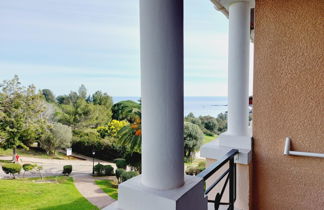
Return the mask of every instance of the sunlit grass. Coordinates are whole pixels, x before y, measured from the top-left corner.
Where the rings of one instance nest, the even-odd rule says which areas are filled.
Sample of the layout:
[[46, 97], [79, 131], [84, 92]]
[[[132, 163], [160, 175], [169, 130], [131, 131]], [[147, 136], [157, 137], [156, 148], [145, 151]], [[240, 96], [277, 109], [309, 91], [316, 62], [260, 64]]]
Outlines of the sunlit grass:
[[[47, 155], [45, 152], [37, 150], [33, 148], [28, 149], [30, 150], [18, 149], [17, 148], [17, 153], [22, 159], [25, 155], [25, 157], [34, 157], [46, 159], [69, 159], [64, 153], [58, 152], [54, 155]], [[0, 149], [0, 156], [12, 156], [12, 149], [9, 149], [5, 150], [1, 148]]]
[[71, 177], [61, 176], [56, 177], [47, 177], [42, 181], [38, 178], [34, 178], [10, 180], [0, 180], [0, 210], [6, 210], [10, 209], [21, 210], [32, 210], [36, 209], [49, 210], [93, 210], [97, 210], [98, 208], [94, 206], [80, 194], [73, 184], [73, 180]]
[[118, 185], [116, 184], [111, 180], [96, 180], [96, 184], [106, 193], [112, 198], [116, 200], [118, 200]]
[[203, 145], [204, 144], [211, 142], [211, 141], [216, 139], [217, 137], [218, 139], [218, 135], [210, 136], [204, 135]]

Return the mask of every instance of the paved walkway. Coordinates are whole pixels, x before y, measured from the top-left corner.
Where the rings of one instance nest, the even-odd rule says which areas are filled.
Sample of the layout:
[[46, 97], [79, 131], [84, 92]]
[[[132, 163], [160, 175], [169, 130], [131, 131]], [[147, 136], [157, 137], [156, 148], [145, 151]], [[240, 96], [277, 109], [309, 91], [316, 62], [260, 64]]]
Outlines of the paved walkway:
[[107, 206], [115, 201], [114, 199], [109, 196], [104, 192], [102, 190], [99, 186], [95, 184], [95, 180], [99, 179], [101, 178], [95, 178], [88, 174], [77, 174], [73, 176], [74, 178], [74, 183], [79, 192], [90, 202], [94, 205], [101, 209]]
[[[42, 174], [45, 176], [51, 176], [62, 175], [63, 167], [65, 165], [72, 165], [73, 170], [71, 175], [78, 174], [90, 174], [92, 171], [93, 163], [91, 158], [84, 160], [67, 160], [49, 159], [45, 159], [30, 157], [26, 157], [22, 156], [21, 159], [22, 160], [21, 164], [28, 163], [36, 164], [41, 166], [43, 167]], [[95, 159], [95, 165], [99, 162], [105, 165], [111, 165], [115, 168], [116, 168], [115, 164], [109, 162], [98, 160]], [[24, 177], [32, 177], [39, 176], [37, 175], [39, 174], [35, 173], [26, 172]], [[0, 169], [0, 178], [10, 178], [10, 176], [6, 174]], [[12, 156], [0, 156], [0, 160], [11, 160]], [[22, 173], [17, 177], [22, 177], [24, 173]]]
[[[30, 157], [21, 157], [22, 161], [21, 164], [30, 163], [39, 165], [43, 167], [42, 174], [44, 176], [55, 176], [62, 175], [63, 165], [72, 165], [73, 169], [71, 175], [74, 179], [74, 183], [79, 192], [90, 202], [94, 205], [101, 209], [105, 207], [116, 200], [113, 199], [104, 192], [103, 192], [101, 188], [95, 184], [95, 180], [102, 179], [107, 179], [107, 177], [92, 177], [91, 175], [93, 163], [91, 158], [87, 158], [87, 156], [85, 160], [65, 160], [49, 159], [45, 159]], [[99, 162], [105, 165], [111, 165], [116, 168], [115, 164], [108, 162], [99, 160], [95, 160], [95, 165]], [[24, 177], [37, 177], [40, 175], [38, 173], [34, 173], [26, 172]], [[10, 178], [10, 175], [5, 174], [0, 168], [0, 178]], [[11, 160], [12, 156], [0, 156], [0, 160]], [[23, 171], [20, 175], [16, 176], [22, 178], [23, 176]], [[114, 179], [114, 177], [109, 177], [109, 179]]]

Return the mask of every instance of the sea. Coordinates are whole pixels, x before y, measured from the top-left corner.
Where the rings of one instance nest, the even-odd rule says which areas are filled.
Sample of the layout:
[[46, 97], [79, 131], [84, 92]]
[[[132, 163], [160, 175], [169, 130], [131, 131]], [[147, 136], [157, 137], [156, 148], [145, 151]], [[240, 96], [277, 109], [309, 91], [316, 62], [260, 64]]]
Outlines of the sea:
[[[185, 116], [189, 114], [190, 112], [194, 114], [196, 117], [209, 115], [215, 117], [217, 117], [218, 114], [226, 112], [228, 108], [227, 105], [227, 97], [221, 96], [211, 96], [207, 97], [193, 96], [188, 96], [184, 97], [184, 114]], [[113, 97], [113, 103], [117, 103], [121, 101], [128, 100], [138, 101], [141, 97]]]

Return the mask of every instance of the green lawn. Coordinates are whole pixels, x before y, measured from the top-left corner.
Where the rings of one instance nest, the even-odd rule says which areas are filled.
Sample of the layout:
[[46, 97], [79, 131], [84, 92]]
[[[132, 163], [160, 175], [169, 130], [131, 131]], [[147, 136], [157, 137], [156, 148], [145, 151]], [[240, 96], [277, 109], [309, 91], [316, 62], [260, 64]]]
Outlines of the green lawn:
[[106, 193], [112, 198], [116, 200], [118, 200], [118, 185], [114, 184], [112, 180], [96, 180], [96, 184]]
[[[49, 159], [70, 159], [69, 157], [65, 156], [65, 154], [59, 152], [58, 151], [56, 155], [47, 155], [45, 152], [39, 151], [33, 148], [28, 149], [30, 150], [18, 149], [17, 150], [17, 154], [23, 158], [24, 156], [40, 158]], [[5, 150], [1, 148], [0, 149], [0, 156], [12, 156], [12, 149]]]
[[12, 180], [0, 180], [0, 210], [6, 210], [10, 209], [19, 210], [31, 210], [35, 209], [42, 210], [89, 210], [97, 210], [98, 208], [94, 206], [80, 194], [73, 184], [73, 179], [70, 177], [61, 176], [57, 177], [53, 177], [43, 178], [47, 181], [52, 181], [52, 183], [40, 183], [34, 182], [41, 179], [35, 178]]
[[204, 135], [203, 145], [204, 144], [211, 142], [211, 141], [216, 139], [217, 137], [218, 139], [218, 135], [212, 136], [210, 136]]

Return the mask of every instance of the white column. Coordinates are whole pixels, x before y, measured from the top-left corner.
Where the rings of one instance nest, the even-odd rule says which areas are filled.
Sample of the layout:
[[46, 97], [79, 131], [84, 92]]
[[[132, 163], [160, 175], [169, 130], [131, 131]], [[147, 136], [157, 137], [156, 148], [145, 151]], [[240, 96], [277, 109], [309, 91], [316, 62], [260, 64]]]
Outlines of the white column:
[[149, 187], [157, 189], [173, 189], [182, 186], [184, 183], [183, 146], [184, 148], [183, 133], [183, 0], [140, 0], [140, 4], [141, 70], [142, 117], [142, 184]]
[[249, 54], [250, 32], [250, 5], [249, 1], [241, 0], [233, 1], [229, 6], [229, 48], [228, 55], [229, 53], [228, 62], [228, 130], [227, 134], [237, 136], [248, 136], [248, 98], [249, 76]]
[[248, 128], [248, 114], [249, 110], [248, 106], [249, 70], [250, 18], [250, 9], [254, 2], [253, 0], [229, 0], [225, 1], [222, 1], [229, 12], [229, 38], [228, 61], [228, 129], [226, 133], [221, 134], [217, 140], [202, 146], [201, 151], [201, 156], [212, 159], [219, 159], [232, 148], [239, 149], [239, 155], [236, 161], [237, 163], [248, 164], [251, 160], [251, 137]]

